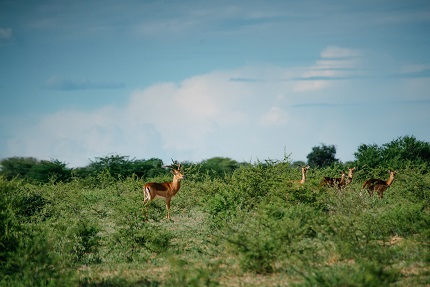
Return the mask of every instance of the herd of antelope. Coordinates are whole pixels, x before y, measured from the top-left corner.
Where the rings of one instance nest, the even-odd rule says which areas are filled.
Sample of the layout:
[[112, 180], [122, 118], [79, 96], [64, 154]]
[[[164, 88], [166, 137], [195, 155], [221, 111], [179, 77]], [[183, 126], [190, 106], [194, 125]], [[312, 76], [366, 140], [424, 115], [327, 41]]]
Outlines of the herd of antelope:
[[[173, 164], [163, 167], [171, 169], [173, 176], [173, 181], [160, 183], [154, 182], [146, 183], [143, 188], [144, 196], [144, 205], [147, 209], [150, 202], [157, 198], [165, 199], [167, 213], [166, 217], [170, 220], [170, 204], [172, 197], [180, 190], [180, 181], [184, 178], [184, 174], [181, 170], [181, 165], [172, 159]], [[384, 193], [392, 183], [397, 172], [388, 170], [390, 175], [388, 180], [384, 180], [372, 178], [365, 181], [361, 189], [367, 189], [370, 196], [376, 191], [381, 199]], [[352, 183], [355, 167], [348, 168], [348, 176], [343, 170], [341, 173], [341, 177], [337, 178], [325, 177], [321, 180], [320, 187], [324, 187], [325, 186], [338, 189], [342, 189]], [[297, 181], [291, 181], [300, 185], [304, 185], [306, 181], [306, 175], [307, 171], [311, 167], [308, 165], [304, 167], [300, 166], [302, 174], [302, 179]]]
[[[394, 171], [388, 170], [389, 176], [388, 180], [385, 180], [372, 178], [365, 181], [361, 189], [367, 189], [369, 195], [373, 195], [374, 192], [377, 192], [380, 198], [383, 198], [384, 193], [392, 183], [397, 172], [398, 171]], [[326, 186], [334, 188], [341, 189], [352, 183], [355, 167], [349, 168], [349, 169], [347, 178], [345, 171], [341, 171], [341, 177], [339, 178], [323, 177], [320, 183], [320, 187]], [[310, 166], [300, 167], [302, 172], [302, 179], [298, 182], [303, 185], [306, 181], [306, 173]]]

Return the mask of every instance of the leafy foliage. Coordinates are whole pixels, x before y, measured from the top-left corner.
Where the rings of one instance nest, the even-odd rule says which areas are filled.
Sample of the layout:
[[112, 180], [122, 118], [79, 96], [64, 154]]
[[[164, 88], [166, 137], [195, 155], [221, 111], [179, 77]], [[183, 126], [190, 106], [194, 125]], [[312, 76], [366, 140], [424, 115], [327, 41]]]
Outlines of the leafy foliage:
[[[414, 164], [408, 160], [399, 168], [398, 176], [382, 200], [360, 189], [365, 178], [386, 174], [386, 166], [359, 168], [353, 181], [343, 190], [320, 188], [319, 183], [323, 176], [337, 174], [342, 165], [310, 169], [305, 185], [295, 185], [301, 174], [289, 161], [264, 161], [241, 165], [222, 175], [216, 175], [197, 165], [188, 165], [186, 177], [179, 192], [172, 200], [172, 221], [165, 220], [165, 202], [154, 200], [146, 211], [143, 207], [142, 187], [146, 180], [133, 174], [124, 177], [121, 164], [128, 165], [128, 158], [114, 158], [101, 161], [100, 173], [87, 177], [73, 176], [67, 181], [34, 182], [15, 177], [11, 179], [0, 176], [0, 286], [277, 286], [283, 283], [293, 286], [426, 286], [430, 284], [430, 177], [426, 163]], [[171, 175], [163, 173], [152, 177], [151, 181], [163, 181], [171, 179]]]
[[335, 163], [339, 163], [339, 160], [335, 158], [336, 152], [336, 147], [333, 145], [326, 145], [323, 143], [319, 146], [313, 147], [311, 152], [307, 155], [308, 163], [311, 167], [327, 167]]
[[371, 168], [374, 168], [380, 165], [388, 166], [394, 168], [399, 168], [403, 167], [409, 163], [416, 165], [425, 164], [430, 164], [430, 143], [417, 140], [414, 136], [404, 136], [393, 140], [390, 142], [381, 146], [374, 144], [369, 145], [363, 144], [359, 146], [357, 152], [354, 153], [356, 159], [359, 165], [362, 166], [366, 165]]
[[200, 163], [200, 171], [203, 173], [208, 173], [212, 175], [213, 176], [221, 177], [221, 178], [227, 175], [231, 175], [234, 171], [240, 167], [240, 164], [236, 161], [229, 158], [218, 157], [215, 157], [205, 160]]
[[2, 175], [6, 178], [10, 180], [15, 177], [23, 179], [24, 178], [32, 182], [46, 183], [50, 181], [68, 181], [71, 176], [71, 169], [68, 168], [66, 164], [56, 160], [47, 161], [45, 160], [40, 161], [36, 159], [31, 157], [27, 158], [21, 157], [14, 157], [10, 158], [7, 158], [0, 161], [0, 175]]
[[76, 170], [76, 174], [81, 177], [96, 176], [104, 172], [108, 172], [111, 176], [115, 178], [122, 177], [128, 177], [133, 175], [133, 174], [139, 177], [149, 178], [150, 177], [155, 177], [166, 172], [162, 167], [163, 163], [162, 160], [154, 158], [147, 160], [141, 160], [131, 159], [127, 156], [117, 155], [110, 155], [103, 157], [98, 157], [93, 161], [85, 168], [79, 168]]
[[[20, 193], [20, 189], [23, 187], [20, 181], [8, 181], [0, 176], [0, 286], [72, 286], [73, 280], [72, 272], [69, 268], [69, 263], [66, 258], [61, 259], [58, 253], [54, 252], [54, 247], [48, 239], [48, 236], [42, 225], [37, 224], [30, 224], [26, 222], [22, 215], [18, 215], [16, 211], [20, 209], [20, 200], [15, 200], [15, 195]], [[24, 216], [29, 214], [23, 213]]]

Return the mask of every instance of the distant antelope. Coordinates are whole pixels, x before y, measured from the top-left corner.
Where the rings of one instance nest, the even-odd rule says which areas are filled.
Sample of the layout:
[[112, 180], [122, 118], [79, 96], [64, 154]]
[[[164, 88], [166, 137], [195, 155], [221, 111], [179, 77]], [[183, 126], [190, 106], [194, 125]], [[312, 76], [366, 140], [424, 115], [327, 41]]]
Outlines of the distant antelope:
[[180, 171], [181, 165], [171, 159], [176, 168], [172, 165], [166, 166], [164, 167], [170, 168], [173, 175], [173, 182], [168, 182], [158, 183], [154, 182], [146, 183], [143, 188], [144, 194], [144, 207], [145, 205], [147, 210], [149, 202], [156, 198], [165, 199], [166, 205], [167, 215], [167, 219], [170, 219], [170, 203], [173, 196], [177, 193], [180, 188], [180, 181], [184, 178], [184, 174]]
[[369, 190], [368, 191], [369, 195], [373, 195], [373, 192], [377, 192], [380, 198], [383, 198], [383, 194], [392, 183], [397, 172], [397, 169], [396, 171], [392, 171], [388, 170], [388, 172], [390, 175], [389, 179], [385, 181], [380, 179], [376, 179], [374, 178], [366, 180], [361, 188]]
[[300, 180], [293, 180], [292, 182], [294, 183], [298, 183], [302, 185], [306, 182], [306, 173], [309, 168], [310, 170], [310, 166], [308, 165], [303, 167], [300, 165], [298, 165], [298, 168], [301, 168], [302, 175], [302, 179]]
[[340, 188], [344, 187], [346, 185], [346, 181], [345, 179], [346, 175], [345, 171], [342, 170], [341, 174], [341, 178], [337, 178], [325, 177], [321, 180], [320, 185], [320, 187], [325, 186]]
[[351, 167], [353, 168], [348, 168], [349, 172], [348, 170], [348, 177], [346, 179], [345, 184], [348, 185], [352, 183], [353, 177], [355, 171], [355, 167]]

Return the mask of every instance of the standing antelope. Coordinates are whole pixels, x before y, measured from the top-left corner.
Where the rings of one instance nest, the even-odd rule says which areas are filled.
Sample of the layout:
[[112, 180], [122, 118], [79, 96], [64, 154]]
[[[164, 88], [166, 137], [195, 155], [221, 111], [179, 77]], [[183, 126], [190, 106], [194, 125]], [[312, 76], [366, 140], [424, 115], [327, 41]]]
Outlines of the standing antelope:
[[397, 169], [396, 171], [392, 171], [388, 170], [388, 171], [390, 175], [389, 179], [386, 181], [379, 179], [372, 178], [365, 181], [362, 187], [363, 189], [367, 188], [369, 195], [372, 195], [375, 190], [378, 194], [380, 198], [383, 198], [383, 194], [392, 183], [397, 172]]
[[351, 184], [353, 179], [353, 175], [355, 171], [355, 167], [351, 167], [353, 168], [348, 168], [349, 172], [348, 170], [348, 176], [345, 183], [347, 185]]
[[345, 171], [342, 170], [341, 174], [341, 178], [335, 178], [325, 177], [321, 180], [320, 185], [320, 187], [325, 186], [341, 188], [345, 186], [346, 185], [346, 181], [345, 179], [346, 175]]
[[300, 165], [298, 165], [298, 168], [301, 168], [302, 175], [302, 179], [300, 180], [293, 180], [292, 182], [294, 183], [298, 183], [302, 185], [306, 182], [306, 173], [309, 168], [310, 170], [310, 166], [308, 165], [303, 167]]
[[164, 198], [166, 203], [167, 219], [170, 219], [170, 203], [173, 196], [179, 191], [180, 187], [180, 181], [184, 178], [184, 174], [180, 170], [181, 165], [171, 159], [176, 168], [172, 165], [166, 166], [164, 167], [170, 168], [173, 175], [173, 182], [168, 182], [158, 183], [154, 182], [146, 183], [143, 188], [144, 194], [144, 205], [148, 209], [149, 202], [156, 198]]

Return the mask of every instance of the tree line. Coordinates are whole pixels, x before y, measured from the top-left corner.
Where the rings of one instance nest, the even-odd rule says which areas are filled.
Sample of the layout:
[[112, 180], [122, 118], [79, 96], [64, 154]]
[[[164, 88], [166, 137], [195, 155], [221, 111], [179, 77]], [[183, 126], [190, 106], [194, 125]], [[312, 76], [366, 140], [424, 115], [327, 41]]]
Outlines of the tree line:
[[[49, 160], [41, 160], [31, 157], [11, 157], [0, 160], [0, 175], [7, 179], [19, 178], [35, 183], [60, 182], [67, 182], [75, 178], [94, 178], [103, 173], [108, 173], [115, 178], [135, 176], [145, 179], [157, 177], [168, 172], [163, 166], [163, 161], [157, 158], [145, 159], [137, 159], [122, 155], [110, 155], [103, 157], [97, 157], [84, 167], [71, 168], [65, 163], [57, 159]], [[300, 161], [292, 162], [291, 167], [307, 164], [314, 168], [321, 168], [338, 165], [372, 168], [383, 166], [387, 168], [398, 169], [410, 165], [430, 165], [430, 143], [418, 140], [413, 136], [402, 136], [382, 145], [372, 144], [361, 144], [354, 153], [355, 161], [343, 163], [336, 157], [336, 147], [332, 145], [321, 144], [312, 148], [311, 152], [307, 156], [307, 162]], [[232, 159], [224, 157], [215, 157], [196, 163], [186, 162], [180, 163], [186, 168], [193, 168], [212, 177], [222, 177], [228, 175], [241, 166], [249, 164], [245, 162], [238, 162]]]

